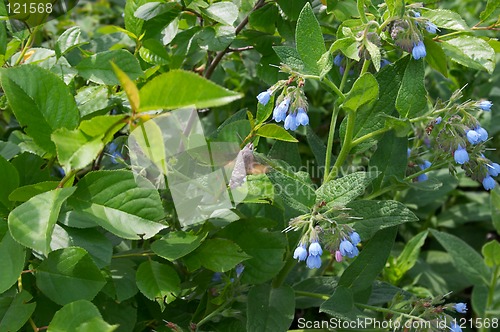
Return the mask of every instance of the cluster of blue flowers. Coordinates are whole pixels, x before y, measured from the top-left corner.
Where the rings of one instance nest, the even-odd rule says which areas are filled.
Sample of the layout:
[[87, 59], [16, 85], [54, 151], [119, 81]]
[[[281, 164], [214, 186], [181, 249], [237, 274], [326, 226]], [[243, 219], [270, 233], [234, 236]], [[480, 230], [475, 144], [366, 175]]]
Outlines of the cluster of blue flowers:
[[[294, 110], [290, 107], [292, 100], [291, 94], [285, 96], [281, 95], [278, 99], [276, 106], [273, 111], [273, 118], [277, 123], [284, 121], [284, 129], [295, 131], [300, 125], [305, 126], [309, 124], [309, 118], [306, 109], [307, 105], [303, 97], [302, 99], [294, 101], [298, 105]], [[260, 93], [257, 97], [258, 102], [264, 106], [268, 104], [271, 98], [273, 91], [269, 89], [265, 91]]]
[[[301, 242], [294, 251], [293, 258], [299, 261], [306, 261], [306, 266], [311, 269], [320, 268], [322, 263], [321, 258], [323, 251], [318, 239], [314, 239], [309, 246], [307, 251], [307, 243]], [[359, 254], [359, 251], [357, 247], [361, 240], [359, 234], [353, 230], [348, 236], [348, 238], [344, 237], [340, 242], [338, 249], [335, 252], [335, 258], [337, 262], [341, 262], [344, 257], [353, 258]]]

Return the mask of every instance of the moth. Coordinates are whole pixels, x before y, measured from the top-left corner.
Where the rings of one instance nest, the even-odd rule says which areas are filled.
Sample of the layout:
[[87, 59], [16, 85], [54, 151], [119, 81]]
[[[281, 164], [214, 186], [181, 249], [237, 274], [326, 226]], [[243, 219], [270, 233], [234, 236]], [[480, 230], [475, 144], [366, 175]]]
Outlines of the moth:
[[254, 154], [254, 148], [253, 143], [248, 143], [238, 154], [235, 160], [235, 165], [233, 169], [229, 183], [229, 187], [233, 189], [242, 185], [246, 180], [246, 176], [250, 174], [262, 174], [268, 172], [268, 167], [264, 165], [260, 164], [255, 161]]

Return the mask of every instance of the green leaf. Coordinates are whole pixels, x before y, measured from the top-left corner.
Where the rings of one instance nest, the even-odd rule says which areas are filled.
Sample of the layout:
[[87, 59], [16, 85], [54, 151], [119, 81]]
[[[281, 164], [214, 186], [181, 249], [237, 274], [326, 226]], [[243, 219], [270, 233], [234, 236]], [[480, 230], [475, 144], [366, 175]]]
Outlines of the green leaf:
[[377, 72], [380, 70], [381, 66], [381, 55], [379, 47], [366, 38], [365, 40], [365, 44], [366, 48], [370, 54], [371, 60]]
[[23, 186], [16, 189], [12, 191], [12, 192], [9, 196], [9, 200], [15, 202], [15, 201], [20, 202], [25, 202], [35, 196], [43, 193], [48, 191], [56, 189], [59, 184], [59, 181], [44, 181], [46, 182], [41, 182], [31, 185]]
[[348, 288], [344, 286], [338, 286], [331, 297], [323, 303], [322, 303], [320, 307], [320, 311], [332, 316], [343, 321], [355, 321], [357, 315], [361, 313], [354, 305], [354, 300], [352, 291]]
[[142, 263], [137, 270], [136, 277], [137, 285], [142, 294], [148, 298], [148, 299], [157, 301], [162, 309], [164, 309], [164, 303], [169, 303], [175, 300], [180, 290], [180, 279], [175, 270], [171, 266], [153, 261], [149, 260]]
[[498, 232], [500, 232], [500, 190], [498, 187], [491, 191], [490, 196], [490, 203], [491, 217], [493, 225], [497, 231]]
[[265, 32], [270, 34], [274, 34], [276, 27], [276, 21], [278, 14], [278, 9], [275, 3], [268, 3], [262, 7], [252, 12], [249, 16], [249, 22], [250, 26], [251, 26], [257, 30]]
[[427, 94], [424, 84], [424, 66], [422, 60], [410, 60], [406, 68], [401, 85], [399, 89], [396, 101], [396, 109], [402, 117], [408, 118], [412, 118], [425, 112], [427, 104], [426, 98]]
[[318, 62], [326, 50], [323, 37], [319, 23], [314, 14], [311, 6], [308, 2], [302, 10], [299, 16], [296, 28], [296, 40], [297, 50], [301, 58], [305, 65], [305, 71], [311, 74], [319, 75], [321, 71], [318, 65]]
[[121, 70], [116, 64], [112, 63], [113, 71], [114, 69], [115, 74], [120, 82], [121, 87], [122, 87], [126, 94], [130, 104], [133, 113], [137, 112], [140, 106], [139, 91], [137, 87], [133, 81], [128, 77], [126, 73]]
[[25, 323], [29, 320], [36, 308], [36, 303], [28, 303], [32, 300], [32, 296], [24, 290], [15, 295], [14, 297], [0, 297], [0, 331], [20, 331]]
[[429, 231], [426, 230], [419, 233], [415, 236], [410, 239], [399, 256], [397, 258], [394, 263], [387, 267], [384, 272], [385, 272], [391, 282], [391, 283], [395, 284], [415, 265], [420, 254], [421, 248], [424, 244]]
[[67, 198], [72, 195], [76, 188], [65, 188], [57, 189], [34, 196], [26, 202], [15, 208], [10, 214], [8, 218], [9, 229], [13, 238], [24, 246], [28, 247], [47, 255], [50, 251], [50, 244], [53, 230], [59, 214], [62, 205]]
[[431, 39], [432, 38], [424, 38], [424, 42], [427, 54], [425, 59], [428, 64], [434, 69], [441, 73], [444, 77], [448, 77], [447, 59], [445, 54], [441, 46], [436, 42]]
[[480, 254], [478, 253], [464, 241], [450, 234], [431, 229], [432, 234], [451, 256], [455, 268], [471, 283], [475, 285], [489, 285], [490, 279], [490, 269], [485, 264]]
[[304, 5], [309, 1], [305, 0], [296, 0], [292, 1], [286, 0], [277, 0], [277, 4], [278, 3], [280, 8], [290, 21], [296, 21], [298, 18]]
[[144, 24], [144, 20], [138, 18], [134, 15], [136, 11], [139, 7], [147, 2], [147, 0], [127, 0], [125, 5], [124, 12], [124, 18], [125, 28], [136, 36], [140, 36], [142, 33], [142, 28]]
[[40, 264], [36, 270], [36, 283], [38, 288], [49, 298], [60, 305], [64, 305], [77, 300], [92, 300], [106, 283], [100, 271], [93, 261], [91, 257], [84, 249], [77, 247], [70, 247], [72, 248], [61, 249], [51, 252], [45, 260]]
[[390, 132], [385, 134], [378, 144], [377, 149], [370, 160], [370, 166], [374, 166], [381, 173], [379, 177], [373, 181], [373, 190], [375, 191], [390, 183], [391, 176], [397, 178], [395, 179], [401, 180], [404, 178], [408, 160], [407, 155], [408, 141], [407, 137], [396, 137], [394, 133]]
[[364, 246], [359, 255], [345, 270], [338, 281], [338, 285], [350, 288], [354, 294], [360, 291], [366, 290], [367, 288], [371, 287], [373, 282], [385, 265], [392, 249], [397, 233], [397, 227], [391, 227], [380, 231]]
[[15, 156], [21, 152], [20, 148], [15, 144], [11, 142], [6, 142], [0, 141], [0, 156], [8, 160], [12, 159]]
[[0, 214], [3, 209], [6, 216], [12, 207], [12, 203], [9, 199], [9, 195], [19, 186], [19, 176], [17, 171], [15, 167], [9, 162], [0, 155], [0, 172], [2, 175], [2, 184], [0, 187]]
[[356, 61], [360, 60], [359, 56], [359, 52], [355, 38], [351, 37], [344, 37], [346, 38], [341, 38], [336, 40], [331, 46], [329, 50], [329, 51], [332, 55], [336, 50], [340, 50], [347, 57]]
[[246, 253], [252, 257], [244, 262], [245, 269], [241, 277], [243, 283], [250, 284], [259, 284], [268, 281], [279, 273], [285, 263], [283, 258], [286, 252], [286, 239], [283, 233], [279, 231], [268, 232], [265, 228], [270, 226], [270, 220], [264, 219], [255, 219], [247, 220], [243, 219], [232, 223], [224, 228], [218, 235], [233, 241]]
[[55, 130], [51, 137], [56, 146], [58, 159], [66, 174], [73, 170], [78, 170], [83, 168], [92, 162], [98, 156], [99, 152], [103, 149], [104, 145], [102, 141], [103, 136], [91, 137], [79, 130], [69, 130], [65, 128]]
[[322, 176], [323, 172], [322, 170], [325, 163], [326, 147], [322, 139], [319, 137], [317, 135], [311, 127], [312, 126], [306, 126], [306, 138], [309, 146], [314, 155], [317, 164], [321, 172], [320, 176]]
[[300, 174], [301, 172], [294, 173], [283, 169], [278, 169], [267, 174], [274, 187], [274, 191], [283, 199], [285, 205], [300, 212], [309, 212], [315, 202], [316, 197], [314, 190], [309, 182], [305, 181], [305, 176], [309, 177], [308, 173]]
[[176, 4], [171, 2], [167, 3], [168, 2], [148, 2], [138, 7], [134, 14], [135, 17], [144, 20], [150, 20], [156, 17], [166, 13], [174, 9]]
[[119, 326], [111, 326], [104, 321], [97, 307], [92, 303], [86, 300], [79, 300], [74, 302], [66, 304], [59, 310], [55, 314], [48, 327], [48, 332], [62, 332], [73, 331], [77, 332], [90, 331], [89, 325], [96, 326], [93, 324], [98, 324], [99, 328], [99, 331], [114, 331]]
[[50, 153], [55, 153], [55, 146], [50, 137], [53, 131], [59, 128], [75, 129], [79, 121], [79, 113], [74, 99], [65, 83], [50, 71], [34, 65], [24, 65], [16, 67], [0, 70], [0, 80], [10, 106], [20, 124], [24, 127], [27, 134], [31, 136], [38, 145]]
[[114, 104], [113, 100], [108, 98], [108, 87], [102, 85], [98, 86], [94, 85], [81, 88], [75, 97], [77, 104], [81, 117], [86, 117], [91, 114], [98, 112], [110, 107]]
[[141, 106], [140, 111], [145, 111], [161, 109], [165, 109], [170, 110], [183, 107], [193, 106], [199, 109], [203, 108], [221, 106], [241, 98], [241, 94], [228, 90], [192, 72], [180, 70], [174, 70], [167, 73], [159, 75], [150, 81], [140, 89], [140, 96]]
[[366, 73], [361, 76], [355, 81], [353, 86], [347, 95], [342, 105], [342, 107], [353, 112], [358, 110], [362, 106], [371, 102], [377, 99], [379, 93], [379, 89], [377, 81], [374, 76], [370, 73]]
[[475, 285], [472, 289], [471, 300], [471, 305], [473, 309], [474, 307], [474, 313], [478, 315], [480, 317], [485, 317], [486, 307], [487, 309], [487, 303], [489, 295], [489, 287], [484, 285]]
[[82, 60], [76, 67], [80, 75], [86, 79], [99, 84], [112, 85], [117, 85], [121, 83], [114, 73], [111, 63], [112, 62], [130, 77], [133, 81], [144, 74], [137, 59], [128, 51], [122, 49], [120, 50], [114, 50], [98, 53]]
[[103, 136], [103, 142], [107, 143], [112, 140], [114, 134], [126, 125], [125, 119], [127, 118], [127, 115], [99, 115], [87, 120], [83, 120], [80, 124], [78, 128], [79, 131], [84, 134], [92, 137]]
[[246, 331], [253, 332], [265, 332], [284, 331], [288, 329], [293, 319], [295, 310], [294, 291], [290, 286], [285, 285], [278, 288], [274, 288], [267, 284], [252, 286], [248, 294], [247, 320]]
[[453, 30], [470, 30], [467, 24], [460, 15], [456, 12], [450, 10], [442, 9], [436, 9], [434, 10], [425, 10], [422, 16], [429, 19], [429, 20], [440, 28], [443, 28]]
[[15, 241], [12, 238], [8, 230], [7, 223], [3, 222], [0, 222], [0, 257], [3, 257], [0, 261], [0, 279], [0, 294], [7, 290], [16, 282], [24, 268], [26, 255], [25, 248]]
[[344, 205], [355, 199], [357, 197], [363, 194], [366, 189], [370, 184], [379, 174], [378, 172], [366, 173], [368, 172], [356, 172], [347, 175], [341, 178], [324, 183], [321, 187], [316, 190], [317, 200], [318, 202], [323, 201], [337, 205]]
[[304, 69], [304, 63], [301, 58], [300, 55], [295, 48], [287, 46], [273, 46], [273, 49], [280, 59], [282, 63], [283, 63], [287, 65], [293, 69], [300, 71]]
[[203, 14], [216, 21], [225, 25], [232, 25], [238, 17], [238, 7], [230, 1], [223, 1], [219, 2], [213, 3], [208, 7], [200, 10], [202, 14]]
[[257, 124], [262, 123], [267, 120], [270, 115], [272, 114], [274, 106], [274, 95], [271, 95], [271, 97], [269, 101], [266, 105], [262, 105], [261, 103], [257, 103], [257, 107], [256, 120]]
[[484, 260], [487, 266], [492, 267], [496, 266], [500, 266], [500, 244], [496, 241], [491, 241], [487, 243], [482, 247], [482, 253], [485, 259]]
[[495, 52], [491, 46], [487, 42], [480, 38], [469, 36], [460, 36], [442, 42], [441, 44], [446, 55], [456, 62], [467, 67], [480, 70], [486, 70], [489, 74], [493, 73], [495, 66]]
[[380, 230], [398, 225], [404, 223], [418, 221], [418, 218], [403, 204], [399, 202], [390, 200], [383, 201], [365, 200], [361, 200], [357, 201], [351, 202], [346, 206], [352, 210], [352, 215], [362, 219], [355, 223], [354, 227], [360, 235], [362, 239], [367, 239]]
[[[110, 272], [111, 274], [113, 294], [112, 297], [116, 298], [117, 301], [122, 302], [136, 295], [138, 291], [136, 280], [136, 264], [131, 260], [122, 258], [112, 260], [110, 267]], [[107, 291], [107, 287], [103, 290], [103, 291]]]
[[231, 241], [224, 239], [208, 239], [199, 247], [195, 251], [184, 257], [185, 264], [191, 272], [202, 266], [215, 272], [225, 272], [230, 270], [233, 268], [239, 263], [250, 258], [238, 245]]
[[121, 170], [117, 171], [98, 171], [89, 173], [79, 181], [77, 190], [69, 203], [77, 210], [89, 216], [99, 225], [118, 236], [128, 239], [149, 239], [167, 226], [158, 223], [164, 216], [162, 204], [158, 192], [149, 181], [139, 176], [135, 177], [132, 172]]
[[270, 138], [283, 141], [292, 142], [298, 142], [298, 140], [294, 137], [286, 130], [282, 127], [277, 125], [278, 124], [265, 124], [256, 131], [256, 133], [258, 136]]
[[480, 13], [480, 17], [481, 21], [485, 21], [487, 19], [499, 8], [500, 8], [500, 1], [498, 0], [488, 0], [485, 9]]
[[79, 26], [75, 26], [68, 29], [61, 34], [57, 40], [54, 49], [58, 58], [65, 54], [69, 52], [73, 49], [82, 45], [86, 44], [86, 42], [82, 41], [81, 36], [81, 30]]
[[161, 238], [152, 243], [151, 248], [157, 255], [170, 261], [176, 260], [190, 253], [200, 246], [203, 241], [206, 237], [208, 233], [203, 233], [199, 235], [193, 235], [195, 234], [179, 231], [177, 232], [171, 232], [167, 234]]

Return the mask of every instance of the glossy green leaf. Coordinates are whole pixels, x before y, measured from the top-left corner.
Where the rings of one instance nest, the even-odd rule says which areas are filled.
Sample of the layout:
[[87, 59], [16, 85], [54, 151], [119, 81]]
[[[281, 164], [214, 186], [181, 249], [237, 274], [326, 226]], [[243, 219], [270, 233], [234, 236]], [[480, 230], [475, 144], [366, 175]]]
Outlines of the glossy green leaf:
[[144, 74], [137, 59], [129, 52], [123, 49], [121, 50], [115, 50], [98, 53], [81, 61], [76, 67], [80, 75], [86, 79], [99, 84], [112, 85], [116, 85], [120, 83], [113, 70], [111, 63], [112, 62], [124, 72], [133, 80], [134, 80]]
[[131, 260], [123, 258], [118, 259], [113, 259], [110, 266], [110, 271], [112, 282], [112, 287], [108, 282], [108, 284], [103, 291], [108, 293], [107, 291], [108, 285], [112, 290], [113, 294], [111, 296], [120, 302], [128, 299], [134, 296], [138, 291], [136, 280], [136, 272], [137, 268], [135, 263]]
[[425, 112], [427, 105], [426, 96], [427, 92], [424, 85], [424, 66], [422, 60], [413, 60], [413, 59], [408, 62], [402, 81], [401, 86], [399, 89], [395, 105], [397, 110], [402, 117], [408, 118], [412, 118]]
[[139, 176], [135, 178], [132, 172], [120, 170], [118, 171], [99, 171], [89, 173], [79, 181], [77, 190], [69, 203], [77, 210], [87, 215], [99, 225], [118, 236], [128, 239], [148, 239], [167, 226], [157, 222], [164, 218], [163, 209], [158, 192], [149, 181]]
[[280, 8], [284, 13], [287, 17], [289, 19], [292, 21], [297, 21], [298, 18], [301, 12], [301, 11], [308, 1], [306, 0], [296, 0], [292, 1], [286, 0], [277, 0], [278, 5], [279, 3]]
[[427, 63], [434, 69], [441, 73], [443, 76], [448, 77], [447, 59], [445, 54], [440, 44], [434, 41], [430, 38], [424, 38], [424, 42], [427, 54], [425, 58]]
[[184, 257], [184, 261], [189, 270], [194, 271], [202, 266], [215, 272], [225, 272], [230, 270], [236, 266], [239, 263], [250, 258], [238, 245], [231, 241], [224, 239], [209, 239], [204, 241], [202, 245], [188, 255]]
[[308, 2], [302, 10], [298, 19], [296, 29], [296, 39], [297, 51], [305, 65], [305, 71], [315, 75], [319, 75], [321, 71], [317, 62], [319, 61], [321, 57], [326, 51], [323, 37], [319, 23], [314, 14], [311, 6]]
[[441, 44], [446, 55], [456, 62], [467, 67], [480, 70], [485, 70], [491, 74], [495, 67], [495, 52], [491, 46], [487, 42], [480, 38], [469, 36], [461, 36], [441, 42]]
[[50, 137], [53, 132], [59, 128], [73, 129], [77, 126], [79, 119], [79, 113], [74, 99], [69, 89], [59, 77], [47, 70], [37, 66], [31, 65], [25, 65], [1, 70], [0, 75], [0, 80], [9, 104], [21, 125], [25, 127], [25, 131], [32, 137], [37, 144], [48, 152], [55, 153], [55, 146]]
[[276, 26], [276, 21], [278, 14], [278, 9], [275, 3], [269, 3], [253, 12], [249, 15], [249, 22], [250, 26], [251, 26], [257, 30], [272, 34], [275, 32]]
[[352, 88], [346, 96], [346, 98], [341, 106], [344, 108], [351, 111], [356, 111], [362, 106], [371, 102], [375, 101], [378, 97], [379, 89], [377, 81], [374, 76], [370, 73], [365, 73], [356, 80]]
[[150, 81], [140, 89], [141, 111], [164, 109], [170, 110], [178, 108], [193, 106], [197, 108], [201, 108], [221, 106], [229, 103], [242, 97], [241, 94], [228, 90], [194, 73], [181, 70], [174, 70], [167, 73], [159, 75]]
[[464, 20], [459, 13], [450, 10], [444, 9], [436, 9], [434, 10], [428, 10], [424, 11], [422, 16], [429, 19], [429, 20], [440, 28], [443, 28], [453, 30], [470, 30], [467, 24]]
[[24, 268], [26, 255], [25, 248], [15, 241], [12, 238], [8, 230], [7, 224], [4, 222], [0, 222], [0, 257], [3, 257], [0, 261], [0, 279], [0, 294], [8, 289], [16, 282]]
[[376, 172], [369, 173], [365, 172], [355, 172], [340, 178], [325, 183], [316, 191], [317, 201], [324, 201], [327, 203], [332, 203], [336, 205], [345, 205], [359, 196], [362, 195], [371, 182], [380, 174]]
[[75, 26], [68, 29], [61, 34], [57, 40], [54, 48], [56, 53], [57, 57], [60, 57], [75, 48], [85, 44], [86, 43], [82, 40], [80, 27]]
[[153, 2], [148, 2], [142, 5], [135, 10], [134, 16], [143, 20], [150, 20], [158, 16], [166, 13], [170, 11], [175, 8], [175, 3], [169, 2], [171, 3], [163, 2], [157, 2], [151, 1]]
[[464, 241], [453, 235], [435, 230], [431, 229], [431, 233], [450, 255], [456, 269], [470, 282], [476, 285], [488, 285], [490, 281], [490, 270], [484, 262], [480, 254], [477, 252]]
[[91, 137], [78, 130], [70, 130], [63, 128], [54, 131], [51, 137], [56, 146], [58, 159], [65, 172], [68, 173], [72, 170], [82, 169], [96, 159], [99, 153], [103, 148], [102, 136]]
[[0, 141], [0, 156], [8, 160], [12, 159], [15, 156], [21, 151], [19, 147], [15, 144], [11, 142], [6, 142]]
[[36, 283], [38, 288], [49, 298], [60, 305], [64, 305], [79, 300], [92, 300], [102, 288], [106, 282], [97, 266], [96, 266], [91, 257], [84, 249], [77, 247], [72, 247], [61, 249], [51, 252], [45, 260], [40, 264], [36, 270]]
[[380, 231], [367, 243], [363, 247], [358, 257], [345, 269], [338, 282], [339, 286], [343, 286], [351, 289], [354, 293], [365, 290], [370, 287], [385, 265], [394, 243], [397, 233], [397, 227], [391, 227]]
[[278, 124], [265, 124], [257, 130], [256, 134], [259, 136], [270, 138], [283, 141], [292, 142], [298, 142], [298, 140], [294, 137], [286, 130], [282, 127], [277, 125]]
[[92, 331], [97, 331], [108, 332], [113, 331], [119, 326], [112, 326], [106, 323], [102, 318], [101, 314], [96, 306], [88, 300], [78, 300], [67, 304], [55, 313], [55, 314], [48, 327], [48, 332], [62, 332], [73, 331], [77, 332]]
[[238, 17], [238, 7], [233, 3], [229, 1], [222, 1], [213, 3], [208, 7], [200, 10], [203, 14], [216, 21], [225, 25], [232, 25]]
[[358, 52], [357, 42], [356, 42], [355, 38], [351, 37], [344, 37], [346, 38], [341, 38], [336, 40], [331, 46], [329, 50], [331, 54], [338, 50], [342, 51], [342, 54], [351, 59], [358, 61], [360, 60]]
[[268, 231], [263, 228], [269, 227], [269, 220], [263, 219], [248, 220], [244, 219], [232, 223], [224, 228], [218, 235], [229, 239], [235, 242], [244, 252], [248, 254], [251, 258], [243, 262], [245, 268], [241, 277], [243, 283], [254, 284], [259, 284], [267, 281], [276, 276], [285, 264], [284, 258], [287, 244], [286, 239], [283, 233], [278, 231]]
[[253, 332], [265, 332], [284, 331], [288, 329], [293, 319], [295, 310], [294, 291], [290, 286], [284, 285], [278, 288], [274, 288], [267, 284], [252, 286], [248, 294], [247, 320], [246, 331]]
[[171, 232], [167, 234], [161, 238], [152, 243], [151, 248], [156, 254], [170, 261], [176, 260], [188, 254], [193, 251], [201, 245], [202, 241], [206, 238], [207, 234], [193, 235], [195, 234], [184, 232], [179, 231], [177, 232]]
[[92, 137], [103, 136], [103, 141], [106, 143], [112, 140], [114, 134], [126, 125], [125, 120], [127, 116], [125, 115], [102, 115], [98, 116], [95, 116], [90, 119], [82, 121], [79, 126], [78, 130], [85, 135], [92, 136]]
[[180, 279], [175, 270], [171, 266], [154, 261], [149, 260], [142, 263], [137, 270], [136, 279], [137, 285], [142, 294], [148, 298], [148, 299], [157, 301], [162, 309], [164, 308], [164, 303], [169, 303], [175, 300], [180, 290]]
[[496, 0], [488, 0], [485, 8], [480, 14], [480, 18], [483, 22], [484, 21], [490, 17], [494, 12], [500, 8], [500, 1]]
[[147, 0], [127, 0], [125, 4], [124, 13], [124, 18], [125, 28], [137, 37], [141, 35], [143, 30], [144, 20], [136, 17], [135, 13], [138, 8], [147, 2]]
[[0, 331], [20, 331], [25, 323], [27, 322], [35, 310], [36, 306], [36, 303], [28, 303], [32, 300], [32, 296], [26, 291], [24, 290], [12, 297], [0, 297]]
[[393, 284], [397, 284], [400, 279], [416, 264], [419, 257], [421, 250], [421, 248], [424, 244], [429, 231], [426, 230], [419, 233], [408, 241], [403, 250], [393, 263], [395, 264], [391, 264], [385, 268], [384, 272], [387, 276], [389, 281]]
[[404, 223], [418, 221], [418, 218], [403, 204], [399, 202], [390, 200], [381, 201], [369, 200], [359, 200], [347, 204], [348, 208], [352, 209], [352, 216], [360, 217], [360, 220], [356, 222], [354, 227], [360, 235], [362, 239], [367, 239], [380, 230], [398, 225]]
[[28, 247], [47, 255], [50, 251], [50, 244], [52, 233], [62, 205], [67, 198], [72, 195], [76, 188], [65, 188], [57, 189], [43, 193], [33, 197], [17, 207], [11, 212], [8, 218], [9, 229], [13, 238], [24, 246]]
[[271, 95], [269, 102], [265, 105], [258, 103], [257, 104], [256, 122], [258, 123], [262, 123], [267, 120], [272, 113], [274, 108], [274, 99], [275, 101], [274, 95]]
[[48, 191], [56, 189], [59, 184], [59, 181], [46, 181], [30, 185], [19, 187], [11, 192], [9, 196], [9, 200], [13, 201], [24, 202], [30, 199], [35, 196]]

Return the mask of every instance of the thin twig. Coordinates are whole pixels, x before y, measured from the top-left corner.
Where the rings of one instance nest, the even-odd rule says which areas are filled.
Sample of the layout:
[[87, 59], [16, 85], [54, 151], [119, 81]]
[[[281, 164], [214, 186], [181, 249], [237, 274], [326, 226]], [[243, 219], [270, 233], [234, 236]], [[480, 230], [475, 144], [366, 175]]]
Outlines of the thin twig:
[[[210, 78], [214, 71], [217, 66], [224, 56], [224, 55], [230, 51], [230, 47], [228, 46], [225, 50], [218, 52], [214, 59], [210, 64], [205, 73], [205, 78]], [[263, 6], [265, 0], [259, 0], [255, 5], [251, 12], [244, 18], [236, 28], [235, 31], [235, 36], [237, 36], [241, 31], [248, 23], [250, 14], [259, 8]]]

